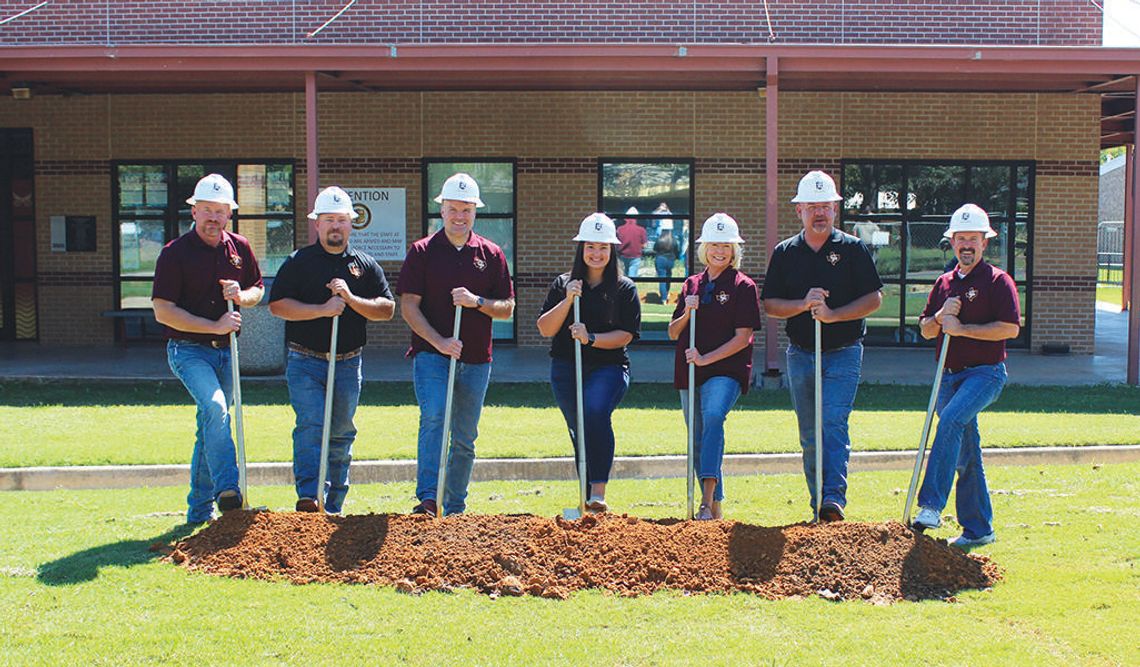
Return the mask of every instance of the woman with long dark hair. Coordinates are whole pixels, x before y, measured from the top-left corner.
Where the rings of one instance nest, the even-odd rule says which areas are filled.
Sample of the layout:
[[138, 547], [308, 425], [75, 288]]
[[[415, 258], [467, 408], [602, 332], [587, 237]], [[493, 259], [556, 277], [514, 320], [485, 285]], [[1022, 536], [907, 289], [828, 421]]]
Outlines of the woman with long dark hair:
[[[746, 393], [751, 383], [753, 331], [761, 327], [759, 296], [755, 282], [740, 270], [742, 240], [736, 221], [725, 213], [716, 213], [704, 222], [698, 244], [698, 257], [707, 268], [686, 280], [668, 329], [669, 338], [676, 340], [674, 385], [680, 392], [683, 413], [688, 421], [688, 383], [688, 365], [695, 364], [694, 455], [694, 472], [701, 481], [701, 504], [695, 518], [701, 520], [722, 519], [723, 486], [721, 468], [725, 445], [724, 424], [727, 415], [742, 393]], [[689, 347], [689, 328], [693, 311], [698, 312], [695, 347]]]
[[[551, 339], [551, 387], [569, 429], [572, 444], [576, 441], [577, 414], [574, 340], [581, 342], [585, 449], [588, 491], [587, 509], [598, 513], [609, 509], [604, 497], [616, 447], [611, 415], [628, 390], [630, 378], [627, 345], [640, 336], [640, 303], [634, 282], [619, 274], [617, 249], [620, 245], [613, 221], [603, 213], [594, 213], [584, 219], [574, 240], [577, 246], [571, 271], [554, 278], [537, 322], [540, 334]], [[580, 298], [580, 323], [574, 323], [573, 299]]]

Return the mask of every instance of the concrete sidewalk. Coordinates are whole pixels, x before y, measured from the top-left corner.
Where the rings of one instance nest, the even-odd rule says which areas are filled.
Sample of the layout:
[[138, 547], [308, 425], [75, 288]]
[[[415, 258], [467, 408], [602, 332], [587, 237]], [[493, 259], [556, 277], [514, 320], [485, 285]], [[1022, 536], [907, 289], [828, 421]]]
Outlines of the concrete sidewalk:
[[[0, 379], [63, 379], [174, 380], [166, 361], [165, 349], [161, 344], [103, 347], [69, 347], [21, 343], [0, 343]], [[1095, 355], [1036, 356], [1020, 350], [1010, 351], [1008, 363], [1010, 383], [1029, 385], [1084, 385], [1125, 382], [1126, 371], [1127, 315], [1106, 304], [1098, 304]], [[863, 382], [929, 386], [933, 379], [936, 358], [934, 350], [867, 347], [863, 365]], [[549, 359], [546, 348], [522, 348], [500, 345], [495, 347], [492, 382], [547, 382], [549, 378]], [[632, 382], [671, 383], [673, 370], [673, 348], [669, 346], [635, 346], [631, 351]], [[370, 348], [364, 352], [364, 375], [366, 381], [411, 381], [411, 361], [403, 357], [404, 348]], [[242, 380], [284, 382], [284, 375], [244, 376]], [[754, 367], [763, 368], [763, 345], [757, 345]]]

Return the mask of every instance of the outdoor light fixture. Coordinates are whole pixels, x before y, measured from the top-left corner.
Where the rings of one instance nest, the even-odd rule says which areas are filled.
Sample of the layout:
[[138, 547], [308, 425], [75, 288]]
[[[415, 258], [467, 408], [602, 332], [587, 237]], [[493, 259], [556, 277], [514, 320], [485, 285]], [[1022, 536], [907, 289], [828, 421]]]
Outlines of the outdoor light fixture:
[[13, 86], [11, 89], [11, 94], [14, 100], [24, 100], [31, 99], [32, 93], [30, 88], [25, 86]]

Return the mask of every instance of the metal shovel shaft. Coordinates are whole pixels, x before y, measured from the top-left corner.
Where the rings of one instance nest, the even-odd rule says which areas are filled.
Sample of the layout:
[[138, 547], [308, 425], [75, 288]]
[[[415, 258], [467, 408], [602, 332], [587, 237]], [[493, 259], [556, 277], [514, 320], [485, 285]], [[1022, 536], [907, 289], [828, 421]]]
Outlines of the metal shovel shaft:
[[822, 356], [821, 321], [815, 318], [814, 323], [815, 342], [814, 347], [814, 422], [815, 458], [815, 517], [819, 522], [822, 503], [823, 491], [822, 487], [823, 481], [823, 445], [822, 422]]
[[319, 465], [319, 472], [317, 490], [317, 500], [319, 512], [324, 512], [325, 506], [325, 489], [328, 467], [327, 463], [330, 438], [335, 376], [335, 369], [338, 338], [339, 314], [332, 319], [325, 398]]
[[903, 517], [903, 524], [910, 526], [910, 515], [925, 454], [941, 384], [949, 344], [950, 336], [943, 334], [943, 339], [933, 385], [918, 450], [906, 500]]
[[[688, 369], [687, 422], [687, 519], [692, 520], [694, 516], [694, 436], [695, 414], [695, 397], [696, 393], [695, 380], [695, 363], [690, 363]], [[689, 327], [689, 348], [695, 348], [696, 336], [697, 311], [691, 309]]]
[[[441, 451], [437, 481], [437, 517], [441, 518], [444, 512], [445, 488], [448, 464], [451, 429], [451, 418], [457, 359], [451, 356], [450, 360], [447, 390], [446, 394]], [[453, 338], [459, 338], [463, 306], [456, 304], [453, 328]]]
[[[580, 515], [584, 516], [588, 482], [586, 477], [587, 473], [584, 437], [584, 412], [583, 379], [582, 346], [578, 339], [574, 339], [575, 347], [576, 408], [576, 444], [578, 464], [579, 490], [580, 501], [579, 506]], [[573, 303], [575, 324], [580, 323], [580, 311], [579, 296], [575, 296]]]
[[[234, 401], [234, 425], [236, 438], [239, 487], [243, 509], [249, 509], [247, 486], [246, 459], [244, 444], [244, 432], [240, 376], [240, 366], [236, 332], [231, 331], [229, 335], [230, 343], [232, 381]], [[234, 310], [233, 301], [227, 298], [227, 312], [232, 314]]]

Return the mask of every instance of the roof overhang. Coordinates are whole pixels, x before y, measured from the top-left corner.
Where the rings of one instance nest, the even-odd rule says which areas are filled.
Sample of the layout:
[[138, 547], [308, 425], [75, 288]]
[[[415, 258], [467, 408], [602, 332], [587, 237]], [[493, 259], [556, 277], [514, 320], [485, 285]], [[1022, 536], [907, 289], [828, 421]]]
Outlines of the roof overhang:
[[[0, 47], [0, 92], [18, 86], [31, 88], [36, 94], [295, 92], [304, 90], [305, 72], [320, 72], [320, 91], [368, 91], [667, 90], [753, 90], [766, 87], [766, 63], [776, 57], [780, 88], [791, 91], [1080, 93], [1104, 95], [1114, 100], [1110, 115], [1116, 124], [1126, 123], [1135, 110], [1135, 74], [1140, 73], [1140, 49], [1092, 47], [989, 47], [967, 46], [704, 45], [584, 44], [548, 45], [451, 45], [396, 44], [381, 46], [91, 46]], [[1116, 138], [1117, 125], [1106, 128]]]

